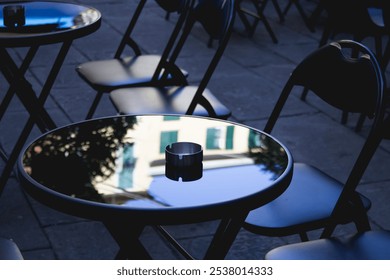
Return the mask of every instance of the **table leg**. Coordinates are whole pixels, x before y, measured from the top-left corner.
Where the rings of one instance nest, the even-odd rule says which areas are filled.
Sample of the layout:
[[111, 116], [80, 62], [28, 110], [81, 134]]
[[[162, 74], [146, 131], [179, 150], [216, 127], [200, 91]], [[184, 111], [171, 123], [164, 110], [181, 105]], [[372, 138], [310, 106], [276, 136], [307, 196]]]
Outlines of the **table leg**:
[[[5, 61], [2, 61], [1, 71], [10, 84], [10, 88], [7, 92], [16, 93], [30, 115], [29, 119], [26, 124], [11, 153], [1, 174], [0, 181], [0, 195], [1, 195], [19, 155], [35, 123], [43, 133], [57, 127], [48, 113], [44, 108], [44, 105], [50, 93], [50, 91], [58, 74], [71, 45], [72, 41], [65, 41], [62, 45], [49, 73], [47, 80], [44, 84], [40, 94], [37, 98], [29, 82], [23, 77], [36, 52], [38, 47], [34, 48], [30, 51], [28, 53], [20, 68], [18, 67], [4, 48], [0, 48], [0, 58]], [[7, 98], [6, 102], [10, 102], [11, 94]], [[6, 109], [6, 103], [0, 107], [4, 106], [4, 113]], [[17, 85], [17, 80], [22, 85]]]
[[[24, 94], [27, 95], [35, 95], [31, 88], [26, 80], [22, 78], [26, 72], [32, 60], [38, 49], [38, 47], [32, 47], [28, 52], [19, 69], [8, 53], [4, 48], [0, 48], [0, 58], [2, 62], [0, 66], [5, 79], [9, 82], [10, 86], [0, 105], [0, 120], [1, 120], [5, 112], [15, 93], [20, 97]], [[23, 147], [28, 136], [33, 126], [34, 122], [31, 121], [31, 123], [27, 123], [9, 156], [1, 146], [2, 159], [6, 162], [6, 164], [1, 174], [0, 181], [0, 196], [4, 188], [12, 171], [14, 165], [20, 152]], [[41, 126], [44, 125], [36, 118], [36, 122]], [[21, 84], [18, 83], [14, 81], [21, 81]], [[31, 115], [34, 111], [29, 110]], [[26, 88], [26, 91], [22, 90]], [[26, 102], [24, 102], [25, 107]]]
[[[20, 76], [24, 76], [29, 67], [31, 63], [33, 58], [38, 50], [38, 46], [35, 46], [30, 48], [26, 56], [17, 72]], [[2, 118], [12, 99], [14, 95], [16, 90], [13, 86], [10, 86], [6, 94], [2, 100], [0, 106], [0, 122]], [[1, 67], [1, 71], [9, 83], [12, 84], [12, 70], [10, 74], [9, 72], [8, 65], [5, 65], [5, 63], [1, 63], [0, 66]], [[7, 59], [9, 54], [2, 52], [6, 50], [2, 49], [0, 54], [1, 60], [6, 59]]]
[[224, 259], [228, 252], [244, 222], [248, 212], [243, 213], [238, 213], [233, 217], [226, 218], [222, 220], [206, 253], [204, 259]]
[[[151, 259], [151, 257], [139, 240], [139, 238], [145, 226], [146, 225], [128, 225], [124, 223], [108, 221], [103, 223], [121, 248], [120, 249], [116, 257], [118, 259]], [[243, 213], [238, 213], [233, 217], [226, 218], [222, 220], [206, 253], [204, 259], [224, 259], [235, 239], [247, 216], [248, 212]], [[191, 255], [188, 259], [193, 259]]]
[[28, 67], [32, 60], [32, 55], [36, 53], [37, 49], [29, 52], [20, 69], [12, 59], [6, 50], [2, 48], [0, 51], [0, 58], [4, 64], [1, 68], [2, 73], [9, 83], [10, 85], [5, 98], [2, 102], [1, 107], [1, 117], [3, 116], [10, 102], [15, 94], [16, 94], [28, 112], [34, 119], [39, 128], [43, 131], [45, 131], [46, 126], [53, 126], [53, 122], [41, 105], [37, 99], [31, 84], [25, 79], [24, 75]]
[[14, 164], [15, 164], [22, 149], [34, 125], [34, 122], [32, 118], [29, 118], [21, 134], [12, 151], [8, 157], [6, 164], [1, 174], [0, 181], [0, 197], [2, 193], [8, 180], [8, 179], [12, 172]]
[[151, 257], [140, 241], [139, 238], [145, 226], [146, 225], [129, 225], [123, 222], [116, 222], [108, 221], [104, 223], [106, 227], [116, 241], [120, 248], [118, 254], [116, 255], [116, 259], [123, 259], [136, 260], [151, 259]]
[[[68, 53], [73, 41], [69, 40], [70, 41], [65, 41], [62, 45], [58, 54], [54, 62], [50, 71], [47, 79], [43, 86], [42, 90], [39, 96], [38, 100], [40, 104], [40, 108], [44, 108], [43, 107], [49, 95], [63, 63], [66, 57], [67, 53]], [[49, 115], [46, 110], [43, 109], [42, 112], [46, 117], [48, 122], [47, 125], [47, 129], [50, 130], [56, 128], [55, 124], [51, 119]]]
[[[4, 76], [10, 85], [9, 89], [1, 105], [1, 117], [3, 116], [14, 94], [16, 94], [19, 98], [23, 105], [30, 114], [32, 116], [34, 116], [36, 122], [39, 127], [44, 127], [44, 122], [40, 119], [39, 112], [40, 110], [36, 100], [35, 93], [32, 88], [31, 84], [24, 78], [24, 75], [27, 70], [28, 65], [24, 65], [19, 69], [15, 62], [12, 59], [8, 52], [4, 48], [0, 48], [1, 70]], [[29, 56], [37, 51], [33, 51], [29, 52], [26, 58], [26, 62], [21, 64], [30, 64], [32, 59], [33, 58]]]

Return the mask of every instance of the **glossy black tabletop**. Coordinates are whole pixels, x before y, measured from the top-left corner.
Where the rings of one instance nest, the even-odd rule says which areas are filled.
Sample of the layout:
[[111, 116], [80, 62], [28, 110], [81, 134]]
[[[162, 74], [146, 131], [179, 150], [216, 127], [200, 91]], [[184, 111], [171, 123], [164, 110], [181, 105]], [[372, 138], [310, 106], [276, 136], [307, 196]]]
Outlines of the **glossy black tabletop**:
[[23, 46], [34, 44], [47, 44], [61, 42], [67, 40], [72, 40], [89, 34], [95, 31], [100, 27], [101, 19], [101, 15], [99, 11], [94, 8], [77, 4], [62, 2], [36, 1], [32, 2], [26, 1], [15, 1], [11, 2], [0, 2], [0, 46], [6, 47]]
[[[213, 219], [227, 213], [245, 209], [252, 209], [273, 199], [285, 190], [291, 178], [292, 170], [292, 159], [290, 154], [282, 144], [272, 137], [257, 130], [231, 122], [191, 116], [176, 116], [146, 115], [144, 116], [121, 116], [81, 122], [57, 129], [38, 138], [23, 151], [19, 161], [19, 168], [22, 184], [29, 193], [38, 200], [58, 210], [89, 218], [102, 219], [110, 215], [133, 215], [133, 219], [142, 219], [146, 221], [157, 219], [162, 223]], [[166, 160], [165, 149], [175, 143], [184, 143], [199, 144], [203, 152], [203, 156], [197, 164], [184, 167], [181, 174], [176, 166], [170, 167]]]

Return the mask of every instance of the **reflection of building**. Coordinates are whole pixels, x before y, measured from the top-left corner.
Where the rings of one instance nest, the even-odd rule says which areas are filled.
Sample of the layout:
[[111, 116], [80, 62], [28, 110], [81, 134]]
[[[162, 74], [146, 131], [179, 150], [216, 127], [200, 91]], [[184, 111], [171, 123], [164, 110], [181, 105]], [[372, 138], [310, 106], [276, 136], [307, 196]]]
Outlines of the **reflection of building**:
[[[176, 205], [187, 205], [216, 201], [225, 197], [235, 198], [239, 189], [240, 195], [253, 193], [270, 184], [283, 173], [288, 163], [288, 157], [284, 149], [270, 137], [253, 129], [217, 120], [194, 117], [167, 117], [150, 115], [148, 116], [127, 116], [109, 119], [102, 119], [50, 133], [34, 144], [25, 154], [24, 163], [33, 178], [42, 184], [50, 186], [53, 190], [80, 198], [101, 202], [152, 207]], [[175, 142], [192, 142], [202, 146], [203, 152], [202, 164], [179, 166], [165, 164], [165, 147]]]
[[[145, 118], [139, 117], [136, 124], [133, 129], [129, 130], [124, 140], [130, 143], [124, 146], [118, 153], [118, 165], [123, 167], [108, 179], [95, 186], [102, 193], [113, 193], [112, 186], [119, 186], [119, 193], [122, 189], [129, 191], [141, 192], [147, 190], [151, 183], [154, 176], [165, 174], [165, 149], [167, 145], [176, 142], [192, 142], [200, 144], [203, 148], [204, 159], [203, 164], [204, 169], [241, 165], [245, 164], [254, 163], [250, 158], [239, 156], [243, 154], [247, 155], [252, 142], [249, 133], [251, 131], [246, 128], [238, 126], [234, 126], [227, 122], [215, 122], [215, 127], [212, 121], [208, 120], [198, 119], [195, 121], [191, 118], [182, 118], [174, 116], [157, 116]], [[105, 188], [111, 186], [108, 190]]]

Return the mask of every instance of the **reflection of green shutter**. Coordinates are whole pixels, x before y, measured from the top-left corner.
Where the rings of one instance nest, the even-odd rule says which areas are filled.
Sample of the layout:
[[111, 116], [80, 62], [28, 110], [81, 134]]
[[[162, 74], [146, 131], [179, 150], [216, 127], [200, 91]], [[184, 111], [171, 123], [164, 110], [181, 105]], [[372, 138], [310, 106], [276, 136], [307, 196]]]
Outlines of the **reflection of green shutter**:
[[180, 116], [172, 116], [166, 115], [168, 116], [164, 116], [164, 121], [171, 121], [180, 120]]
[[260, 146], [261, 144], [259, 133], [253, 130], [250, 130], [248, 142], [248, 147], [251, 148], [255, 148]]
[[219, 132], [217, 129], [213, 128], [208, 128], [207, 131], [206, 148], [206, 149], [210, 150], [214, 149], [218, 149], [218, 147], [216, 145], [216, 140], [218, 136]]
[[233, 142], [234, 130], [234, 126], [229, 126], [227, 127], [226, 136], [226, 149], [229, 150], [233, 149]]
[[163, 131], [165, 132], [161, 132], [160, 139], [160, 153], [165, 153], [165, 150], [166, 146], [172, 143], [177, 142], [178, 136], [178, 131]]
[[248, 148], [254, 148], [255, 146], [255, 134], [253, 130], [250, 130], [249, 136], [248, 139]]
[[133, 188], [133, 173], [136, 159], [134, 157], [134, 149], [133, 144], [129, 144], [124, 146], [123, 151], [123, 163], [121, 172], [119, 174], [119, 187], [125, 189], [129, 189]]

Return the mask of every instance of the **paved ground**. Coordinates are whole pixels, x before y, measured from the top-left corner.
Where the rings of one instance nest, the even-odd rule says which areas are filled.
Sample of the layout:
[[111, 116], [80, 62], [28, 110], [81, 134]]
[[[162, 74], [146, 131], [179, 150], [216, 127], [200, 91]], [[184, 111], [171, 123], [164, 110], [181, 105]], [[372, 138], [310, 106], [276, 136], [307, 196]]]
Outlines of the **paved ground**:
[[[239, 19], [235, 22], [235, 28], [228, 48], [208, 87], [233, 111], [232, 120], [262, 129], [265, 122], [291, 70], [309, 53], [317, 48], [322, 28], [320, 19], [316, 32], [312, 33], [305, 26], [295, 7], [291, 8], [284, 23], [280, 23], [271, 2], [265, 12], [279, 40], [279, 44], [274, 44], [261, 22], [252, 38], [248, 37]], [[0, 236], [11, 238], [20, 246], [25, 259], [112, 259], [118, 247], [103, 226], [98, 222], [68, 216], [49, 209], [24, 194], [15, 176], [11, 176], [0, 202]], [[290, 148], [296, 160], [304, 160], [321, 168], [338, 179], [343, 179], [353, 157], [344, 151], [342, 147], [359, 145], [363, 140], [365, 131], [357, 135], [352, 128], [357, 118], [353, 115], [346, 126], [339, 124], [340, 116], [329, 116], [332, 112], [325, 109], [319, 101], [309, 96], [307, 102], [300, 102], [297, 91], [296, 99], [289, 103], [289, 109], [285, 111], [283, 121], [273, 133]], [[97, 8], [104, 14], [101, 28], [94, 34], [75, 41], [57, 80], [46, 106], [59, 126], [82, 120], [92, 99], [93, 91], [79, 78], [74, 70], [77, 64], [93, 59], [112, 57], [121, 36], [136, 4], [137, 0], [78, 0], [77, 3], [88, 4]], [[383, 140], [358, 189], [372, 200], [373, 206], [369, 213], [372, 228], [390, 229], [388, 202], [390, 195], [390, 173], [387, 165], [390, 155], [390, 143]], [[152, 53], [159, 52], [164, 42], [162, 37], [173, 23], [164, 19], [164, 14], [150, 0], [135, 36], [145, 52]], [[226, 259], [262, 259], [266, 251], [283, 244], [298, 241], [298, 237], [275, 238], [258, 236], [241, 230]], [[216, 222], [169, 227], [173, 235], [196, 257], [201, 258], [216, 227]], [[196, 28], [179, 62], [181, 66], [190, 72], [190, 83], [197, 83], [202, 73], [202, 64], [205, 60], [207, 38]], [[19, 102], [15, 100], [0, 126], [0, 141], [6, 148], [10, 148], [21, 126], [26, 120], [26, 116]], [[47, 69], [46, 64], [52, 60], [57, 46], [48, 46], [41, 49], [28, 75], [37, 87], [42, 84]], [[151, 229], [146, 229], [141, 238], [156, 259], [170, 259], [178, 257]], [[106, 97], [96, 116], [114, 115], [115, 111]], [[344, 235], [353, 232], [353, 227], [348, 225], [337, 228], [337, 235]], [[327, 137], [319, 139], [313, 128], [330, 133]], [[313, 3], [303, 0], [305, 10], [311, 11]], [[23, 55], [25, 49], [18, 49], [13, 53], [17, 58]], [[39, 135], [39, 131], [34, 130], [30, 139]], [[2, 94], [6, 86], [1, 82], [0, 87]], [[366, 44], [371, 46], [372, 42], [368, 39]], [[279, 2], [284, 6], [285, 0]]]

